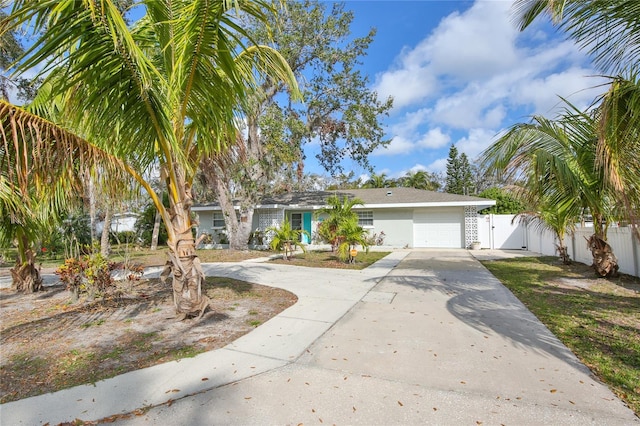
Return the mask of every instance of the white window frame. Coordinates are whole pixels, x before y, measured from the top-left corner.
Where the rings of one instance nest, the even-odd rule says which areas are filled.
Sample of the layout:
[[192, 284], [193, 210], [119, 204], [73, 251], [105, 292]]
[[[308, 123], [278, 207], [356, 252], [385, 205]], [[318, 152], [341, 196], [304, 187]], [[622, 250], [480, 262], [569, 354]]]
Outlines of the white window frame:
[[371, 210], [359, 210], [354, 212], [358, 215], [358, 225], [364, 228], [373, 228], [374, 226], [374, 218], [373, 211]]
[[[212, 224], [212, 229], [225, 229], [226, 227], [224, 216], [222, 212], [215, 212], [213, 213]], [[218, 222], [218, 225], [216, 225], [216, 222]], [[221, 221], [222, 225], [219, 224]]]

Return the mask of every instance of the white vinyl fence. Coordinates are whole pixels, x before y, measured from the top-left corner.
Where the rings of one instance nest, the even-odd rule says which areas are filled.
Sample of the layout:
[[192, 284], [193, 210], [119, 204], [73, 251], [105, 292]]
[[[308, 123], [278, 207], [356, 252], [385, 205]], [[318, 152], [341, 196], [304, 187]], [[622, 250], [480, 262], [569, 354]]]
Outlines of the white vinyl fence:
[[[555, 238], [552, 232], [538, 230], [534, 227], [522, 225], [517, 222], [512, 223], [514, 215], [478, 215], [478, 235], [482, 248], [499, 249], [518, 249], [527, 250], [547, 255], [557, 255]], [[618, 260], [621, 273], [640, 276], [640, 243], [633, 237], [630, 227], [614, 227], [608, 229], [607, 240]], [[574, 234], [566, 237], [565, 242], [572, 260], [590, 265], [592, 261], [592, 256], [587, 245], [587, 240], [593, 233], [593, 227], [579, 227]]]

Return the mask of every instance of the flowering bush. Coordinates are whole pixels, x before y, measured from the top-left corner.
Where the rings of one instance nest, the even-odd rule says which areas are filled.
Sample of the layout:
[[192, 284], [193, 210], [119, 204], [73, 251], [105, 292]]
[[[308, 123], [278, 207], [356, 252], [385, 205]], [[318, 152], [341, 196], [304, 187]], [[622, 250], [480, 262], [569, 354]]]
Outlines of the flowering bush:
[[75, 298], [78, 298], [81, 294], [85, 293], [91, 298], [98, 296], [114, 284], [110, 272], [114, 269], [115, 265], [109, 263], [99, 252], [98, 254], [86, 255], [79, 258], [69, 258], [65, 260], [65, 264], [59, 267], [56, 272], [62, 282], [65, 283], [67, 290], [71, 291]]

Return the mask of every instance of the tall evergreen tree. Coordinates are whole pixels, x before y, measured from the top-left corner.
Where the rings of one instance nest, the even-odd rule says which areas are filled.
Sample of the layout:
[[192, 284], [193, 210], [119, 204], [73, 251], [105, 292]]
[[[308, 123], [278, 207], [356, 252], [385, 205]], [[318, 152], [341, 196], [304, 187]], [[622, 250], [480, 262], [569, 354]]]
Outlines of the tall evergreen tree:
[[462, 194], [462, 189], [460, 185], [459, 173], [460, 167], [460, 162], [456, 145], [452, 144], [449, 151], [449, 156], [447, 160], [447, 170], [445, 184], [445, 192], [455, 194]]
[[466, 154], [462, 153], [459, 159], [459, 163], [460, 185], [462, 190], [462, 194], [467, 195], [475, 194], [475, 190], [473, 180], [473, 176], [470, 163]]

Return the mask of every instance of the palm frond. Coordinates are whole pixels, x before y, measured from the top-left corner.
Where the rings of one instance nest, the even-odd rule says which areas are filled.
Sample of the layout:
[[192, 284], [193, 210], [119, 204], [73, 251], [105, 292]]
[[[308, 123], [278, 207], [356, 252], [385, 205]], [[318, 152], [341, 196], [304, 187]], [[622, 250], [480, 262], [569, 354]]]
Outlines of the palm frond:
[[640, 59], [640, 3], [634, 0], [517, 0], [512, 9], [520, 30], [527, 28], [539, 15], [547, 14], [552, 18], [553, 22], [568, 33], [580, 46], [593, 55], [596, 63], [605, 70], [610, 70], [616, 73], [629, 67], [635, 66]]

